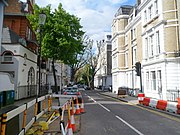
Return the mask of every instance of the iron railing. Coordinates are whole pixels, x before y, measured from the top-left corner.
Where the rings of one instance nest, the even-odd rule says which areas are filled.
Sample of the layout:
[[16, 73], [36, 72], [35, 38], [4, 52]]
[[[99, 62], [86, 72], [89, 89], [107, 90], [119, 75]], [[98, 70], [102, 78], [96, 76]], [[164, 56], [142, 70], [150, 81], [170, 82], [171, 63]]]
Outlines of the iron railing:
[[170, 101], [177, 101], [177, 97], [178, 99], [180, 96], [180, 90], [179, 89], [176, 89], [172, 90], [167, 90], [167, 100]]

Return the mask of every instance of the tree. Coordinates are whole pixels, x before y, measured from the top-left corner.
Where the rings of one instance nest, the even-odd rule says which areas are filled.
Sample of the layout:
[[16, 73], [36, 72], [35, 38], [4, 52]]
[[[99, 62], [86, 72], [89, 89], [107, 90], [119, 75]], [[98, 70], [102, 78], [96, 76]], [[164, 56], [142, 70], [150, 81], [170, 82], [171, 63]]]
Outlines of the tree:
[[100, 69], [104, 62], [104, 59], [99, 60], [101, 59], [99, 59], [100, 57], [101, 50], [103, 45], [103, 42], [101, 41], [97, 41], [96, 46], [96, 53], [95, 50], [93, 48], [93, 44], [94, 44], [93, 40], [91, 40], [88, 50], [89, 57], [88, 60], [88, 68], [87, 75], [88, 73], [87, 77], [90, 79], [88, 79], [88, 83], [89, 87], [92, 87], [90, 88], [94, 89], [94, 78], [97, 72]]
[[77, 55], [76, 54], [76, 58], [78, 62], [70, 65], [72, 73], [71, 71], [71, 81], [76, 82], [78, 82], [78, 79], [82, 77], [81, 74], [83, 72], [78, 72], [88, 63], [89, 55], [90, 57], [89, 53], [89, 49], [91, 45], [91, 41], [87, 35], [86, 34], [83, 38], [82, 43], [84, 47], [83, 52]]
[[81, 29], [83, 28], [80, 24], [80, 19], [75, 16], [68, 13], [63, 9], [61, 4], [59, 4], [58, 9], [55, 9], [55, 11], [51, 11], [51, 9], [50, 5], [47, 6], [43, 8], [41, 8], [37, 5], [34, 6], [34, 14], [29, 15], [28, 18], [32, 26], [34, 31], [36, 32], [37, 38], [39, 41], [39, 32], [36, 31], [39, 29], [38, 21], [38, 17], [39, 13], [43, 11], [47, 16], [46, 22], [42, 29], [43, 29], [42, 42], [42, 56], [47, 58], [51, 58], [52, 60], [52, 66], [55, 83], [55, 89], [57, 93], [57, 86], [55, 72], [54, 61], [59, 60], [66, 64], [74, 64], [78, 62], [76, 56], [82, 52], [84, 48], [82, 44], [82, 38], [84, 34], [84, 33]]

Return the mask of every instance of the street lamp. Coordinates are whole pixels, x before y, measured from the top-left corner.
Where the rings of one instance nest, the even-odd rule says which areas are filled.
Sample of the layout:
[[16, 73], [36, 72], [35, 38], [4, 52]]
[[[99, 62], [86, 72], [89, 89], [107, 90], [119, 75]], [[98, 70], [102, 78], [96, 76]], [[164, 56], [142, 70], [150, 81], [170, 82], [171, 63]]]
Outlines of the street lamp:
[[39, 69], [39, 83], [38, 87], [39, 87], [37, 95], [39, 96], [39, 94], [41, 87], [41, 51], [42, 37], [42, 27], [45, 23], [46, 19], [46, 14], [42, 12], [39, 14], [39, 18], [40, 32], [40, 42], [38, 52], [39, 56], [38, 54]]

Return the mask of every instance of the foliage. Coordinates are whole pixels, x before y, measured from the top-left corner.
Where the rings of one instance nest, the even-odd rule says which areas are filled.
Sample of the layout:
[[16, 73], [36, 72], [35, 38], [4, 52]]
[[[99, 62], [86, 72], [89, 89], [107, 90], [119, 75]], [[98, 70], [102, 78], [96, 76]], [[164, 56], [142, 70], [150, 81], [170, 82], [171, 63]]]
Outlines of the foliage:
[[82, 38], [84, 34], [84, 33], [81, 29], [83, 28], [80, 24], [80, 19], [75, 16], [68, 13], [63, 9], [61, 4], [59, 4], [58, 9], [56, 9], [52, 13], [50, 5], [47, 6], [43, 8], [41, 8], [37, 5], [34, 6], [34, 14], [29, 15], [28, 18], [29, 19], [34, 31], [36, 32], [38, 40], [40, 40], [39, 36], [40, 38], [39, 32], [36, 31], [39, 29], [38, 18], [39, 13], [43, 11], [46, 15], [47, 16], [45, 25], [41, 28], [43, 32], [42, 45], [42, 53], [43, 57], [51, 58], [55, 60], [60, 60], [66, 64], [78, 63], [77, 62], [76, 55], [82, 53], [84, 47], [82, 44]]

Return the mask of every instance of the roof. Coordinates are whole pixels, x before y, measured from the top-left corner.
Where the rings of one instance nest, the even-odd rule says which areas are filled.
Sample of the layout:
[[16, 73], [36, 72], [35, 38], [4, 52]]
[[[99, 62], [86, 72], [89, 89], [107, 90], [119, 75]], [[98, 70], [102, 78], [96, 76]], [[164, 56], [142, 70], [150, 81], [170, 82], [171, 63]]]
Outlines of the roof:
[[13, 31], [7, 27], [3, 27], [2, 39], [2, 43], [7, 44], [14, 44], [19, 43], [25, 45], [26, 45], [26, 43], [25, 39], [24, 39], [19, 36]]
[[115, 15], [115, 17], [119, 15], [129, 15], [130, 14], [132, 9], [133, 9], [133, 6], [129, 5], [124, 5], [120, 7]]

